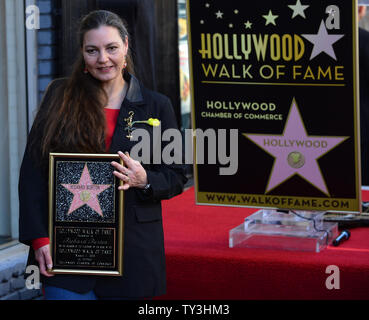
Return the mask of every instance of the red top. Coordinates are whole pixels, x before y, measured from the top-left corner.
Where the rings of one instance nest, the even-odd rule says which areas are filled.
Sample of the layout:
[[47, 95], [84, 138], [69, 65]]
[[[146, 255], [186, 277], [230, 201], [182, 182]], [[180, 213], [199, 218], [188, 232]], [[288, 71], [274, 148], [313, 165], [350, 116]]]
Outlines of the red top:
[[[119, 113], [120, 109], [111, 109], [105, 108], [106, 122], [107, 125], [105, 139], [106, 151], [108, 151], [110, 147], [117, 120]], [[32, 242], [32, 246], [35, 251], [43, 246], [50, 244], [49, 243], [49, 238], [45, 237], [46, 238], [42, 238], [34, 239]]]
[[105, 139], [106, 151], [108, 151], [110, 147], [111, 142], [115, 128], [120, 109], [111, 109], [105, 108], [106, 122], [107, 126]]

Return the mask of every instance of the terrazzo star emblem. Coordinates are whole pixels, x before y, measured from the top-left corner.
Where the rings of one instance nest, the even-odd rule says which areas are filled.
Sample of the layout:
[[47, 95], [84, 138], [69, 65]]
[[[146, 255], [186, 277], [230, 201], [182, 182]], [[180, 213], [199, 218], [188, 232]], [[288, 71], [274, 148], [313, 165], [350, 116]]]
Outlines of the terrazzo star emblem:
[[243, 134], [248, 138], [275, 158], [273, 166], [266, 189], [266, 193], [278, 186], [296, 174], [300, 176], [324, 193], [329, 195], [329, 193], [323, 177], [317, 160], [348, 138], [348, 137], [309, 136], [306, 131], [295, 99], [293, 99], [292, 104], [285, 126], [284, 131], [282, 135], [273, 135]]
[[312, 43], [314, 45], [312, 53], [310, 59], [311, 60], [313, 59], [321, 53], [324, 52], [331, 57], [336, 60], [337, 60], [333, 47], [333, 44], [339, 40], [345, 35], [332, 34], [328, 34], [328, 33], [323, 20], [322, 21], [319, 28], [318, 34], [314, 35], [315, 34], [302, 34], [302, 36]]
[[78, 184], [60, 184], [64, 187], [71, 192], [74, 196], [68, 212], [68, 215], [76, 210], [86, 204], [88, 206], [101, 216], [103, 215], [97, 196], [111, 186], [110, 184], [105, 185], [93, 184], [89, 171], [86, 163]]

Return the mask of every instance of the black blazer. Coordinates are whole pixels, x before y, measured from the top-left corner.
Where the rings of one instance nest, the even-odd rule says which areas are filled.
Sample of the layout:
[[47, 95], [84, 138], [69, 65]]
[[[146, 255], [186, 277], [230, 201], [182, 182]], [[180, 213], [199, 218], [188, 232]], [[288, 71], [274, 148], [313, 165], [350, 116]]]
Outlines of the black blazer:
[[[184, 167], [180, 165], [150, 164], [144, 166], [147, 172], [148, 180], [152, 188], [152, 192], [146, 195], [141, 189], [131, 188], [125, 192], [124, 225], [124, 254], [123, 265], [124, 275], [120, 277], [97, 276], [59, 275], [49, 278], [41, 276], [42, 282], [48, 284], [81, 293], [87, 292], [93, 289], [97, 295], [109, 296], [138, 297], [150, 297], [165, 294], [166, 290], [166, 283], [164, 243], [161, 208], [161, 200], [173, 197], [181, 193], [187, 180], [184, 174]], [[48, 237], [48, 177], [44, 166], [43, 169], [32, 156], [28, 141], [20, 171], [19, 184], [19, 203], [20, 207], [19, 230], [19, 241], [29, 246], [34, 238]], [[134, 120], [145, 120], [149, 118], [157, 118], [161, 120], [162, 131], [171, 128], [177, 128], [176, 121], [171, 103], [167, 97], [147, 89], [133, 76], [128, 76], [129, 89], [121, 107], [110, 147], [109, 153], [130, 151], [136, 142], [130, 141], [127, 137], [125, 118], [129, 117], [129, 111], [134, 111]], [[41, 103], [38, 116], [42, 116], [47, 108], [54, 90], [65, 83], [66, 79], [56, 79], [49, 86]], [[38, 265], [34, 257], [34, 251], [31, 247], [28, 264]], [[145, 126], [152, 136], [152, 127]], [[39, 136], [41, 134], [32, 131], [30, 135]]]

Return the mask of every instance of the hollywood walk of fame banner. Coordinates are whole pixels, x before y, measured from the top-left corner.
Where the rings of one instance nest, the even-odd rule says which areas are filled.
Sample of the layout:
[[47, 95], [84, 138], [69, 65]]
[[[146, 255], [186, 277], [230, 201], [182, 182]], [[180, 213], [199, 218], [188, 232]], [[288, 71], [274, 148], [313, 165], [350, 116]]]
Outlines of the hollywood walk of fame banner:
[[[192, 110], [192, 126], [196, 133], [194, 140], [196, 160], [194, 168], [195, 176], [196, 200], [198, 204], [292, 209], [299, 210], [361, 212], [360, 170], [357, 49], [357, 1], [339, 0], [269, 0], [259, 1], [227, 0], [187, 0], [191, 78]], [[224, 145], [219, 138], [217, 144], [212, 144], [206, 133], [209, 129], [225, 129], [228, 135], [225, 140], [229, 167], [228, 173], [221, 172], [226, 166], [219, 152]], [[201, 144], [210, 160], [210, 145], [217, 146], [217, 160], [199, 163], [197, 156], [199, 143], [198, 132], [200, 128], [203, 135]], [[237, 136], [231, 136], [231, 129], [237, 129]], [[238, 145], [235, 153], [231, 143]]]
[[106, 154], [88, 154], [50, 153], [49, 186], [49, 230], [51, 254], [53, 262], [53, 273], [93, 274], [117, 276], [122, 275], [123, 269], [123, 192], [117, 189], [123, 183], [113, 175], [114, 168], [111, 164], [112, 160], [123, 164], [118, 155]]

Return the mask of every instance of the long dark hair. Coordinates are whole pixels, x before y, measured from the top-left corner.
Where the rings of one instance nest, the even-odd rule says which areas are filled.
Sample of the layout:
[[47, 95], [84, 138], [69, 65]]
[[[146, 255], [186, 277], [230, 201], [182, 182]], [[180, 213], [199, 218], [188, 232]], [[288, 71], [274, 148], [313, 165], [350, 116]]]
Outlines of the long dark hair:
[[[57, 88], [50, 97], [48, 106], [44, 107], [48, 110], [41, 110], [36, 117], [33, 128], [41, 137], [33, 137], [39, 145], [38, 152], [41, 152], [42, 159], [47, 160], [50, 152], [103, 153], [104, 140], [106, 127], [105, 120], [104, 106], [107, 104], [108, 98], [99, 81], [89, 74], [84, 73], [85, 65], [83, 57], [82, 50], [79, 50], [79, 55], [73, 67], [72, 74], [63, 85]], [[97, 29], [101, 26], [108, 26], [116, 28], [118, 30], [123, 42], [129, 37], [126, 26], [120, 17], [114, 13], [104, 10], [97, 10], [90, 13], [82, 18], [78, 32], [78, 37], [80, 49], [82, 49], [85, 34], [92, 29]], [[130, 51], [129, 49], [126, 57], [127, 65], [123, 72], [134, 73]]]

